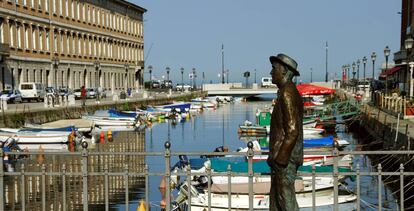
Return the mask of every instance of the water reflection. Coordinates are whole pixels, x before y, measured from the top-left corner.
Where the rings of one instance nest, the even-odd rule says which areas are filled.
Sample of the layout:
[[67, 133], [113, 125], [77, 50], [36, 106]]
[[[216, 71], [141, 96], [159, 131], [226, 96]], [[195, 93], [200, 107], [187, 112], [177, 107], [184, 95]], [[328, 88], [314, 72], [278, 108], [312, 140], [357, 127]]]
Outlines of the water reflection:
[[[114, 142], [90, 146], [90, 151], [113, 152], [162, 152], [164, 148], [164, 141], [171, 140], [171, 151], [191, 151], [206, 152], [213, 151], [216, 147], [224, 145], [228, 147], [231, 152], [240, 147], [245, 147], [246, 143], [240, 140], [237, 132], [238, 126], [246, 120], [256, 122], [255, 113], [256, 109], [271, 105], [271, 101], [255, 101], [255, 102], [228, 104], [214, 110], [205, 111], [186, 121], [176, 122], [156, 123], [142, 132], [121, 132], [114, 134]], [[68, 210], [82, 210], [82, 176], [66, 176], [66, 197], [63, 197], [63, 187], [62, 178], [57, 176], [45, 176], [46, 204], [48, 210], [62, 210], [62, 205], [66, 203]], [[160, 173], [165, 171], [165, 162], [163, 157], [151, 157], [145, 158], [141, 156], [107, 155], [89, 157], [88, 164], [88, 170], [92, 172], [102, 172], [106, 164], [111, 172], [123, 172], [127, 163], [130, 172], [144, 172], [145, 164], [149, 166], [150, 172]], [[28, 191], [25, 197], [26, 209], [35, 210], [42, 210], [42, 176], [25, 176], [24, 189]], [[362, 198], [361, 205], [364, 210], [376, 210], [378, 206], [378, 196], [377, 177], [361, 176], [361, 194]], [[45, 156], [44, 162], [47, 172], [54, 171], [60, 172], [63, 164], [66, 164], [66, 172], [81, 172], [81, 158], [70, 156]], [[104, 210], [104, 192], [105, 185], [103, 176], [89, 176], [88, 181], [88, 196], [90, 203], [90, 209]], [[111, 204], [111, 209], [124, 210], [125, 198], [125, 181], [123, 176], [109, 176], [109, 200]], [[22, 201], [20, 176], [6, 177], [6, 210], [20, 210]], [[144, 197], [145, 190], [143, 177], [130, 177], [128, 181], [131, 210], [135, 210], [138, 201]], [[158, 190], [161, 177], [150, 177], [148, 188], [151, 210], [160, 210], [158, 206], [161, 196]], [[336, 135], [341, 139], [349, 140], [352, 144], [344, 150], [362, 150], [357, 141], [361, 138], [356, 134], [348, 133], [346, 128], [339, 126]], [[373, 171], [369, 158], [364, 156], [355, 156], [353, 168], [359, 163], [362, 171]], [[27, 171], [41, 171], [35, 155], [19, 163], [25, 165]], [[397, 210], [391, 191], [382, 191], [383, 199], [390, 210]], [[345, 184], [350, 191], [356, 192], [356, 186], [354, 181], [347, 180]], [[172, 165], [179, 159], [172, 157]], [[20, 171], [19, 165], [15, 171]]]
[[[7, 176], [5, 179], [5, 194], [6, 210], [22, 210], [22, 200], [25, 200], [25, 208], [28, 210], [42, 210], [42, 190], [44, 184], [46, 202], [45, 206], [47, 210], [62, 210], [65, 203], [68, 210], [82, 210], [82, 191], [83, 185], [81, 176], [65, 176], [66, 183], [63, 186], [62, 176], [44, 176], [44, 183], [42, 181], [42, 176], [24, 176], [24, 187], [21, 183], [21, 176]], [[88, 161], [88, 172], [103, 172], [107, 164], [109, 172], [124, 172], [127, 165], [128, 171], [135, 173], [143, 173], [145, 166], [145, 156], [110, 155], [90, 155]], [[146, 147], [145, 142], [145, 131], [140, 132], [125, 132], [114, 134], [114, 141], [103, 144], [89, 145], [90, 152], [98, 151], [103, 152], [144, 152]], [[67, 172], [81, 172], [81, 157], [75, 156], [46, 155], [43, 162], [46, 172], [61, 172], [64, 164]], [[88, 176], [88, 193], [89, 209], [98, 210], [104, 209], [105, 197], [105, 187], [104, 176]], [[108, 187], [109, 200], [110, 204], [117, 204], [125, 202], [125, 176], [109, 176]], [[129, 193], [129, 200], [138, 200], [144, 191], [145, 177], [134, 177], [130, 176], [128, 179]], [[16, 164], [16, 171], [21, 171], [21, 164], [24, 164], [25, 172], [41, 172], [41, 164], [38, 163], [36, 156], [32, 156], [20, 161]], [[63, 189], [67, 189], [65, 198]], [[24, 197], [22, 194], [22, 190], [26, 190]]]

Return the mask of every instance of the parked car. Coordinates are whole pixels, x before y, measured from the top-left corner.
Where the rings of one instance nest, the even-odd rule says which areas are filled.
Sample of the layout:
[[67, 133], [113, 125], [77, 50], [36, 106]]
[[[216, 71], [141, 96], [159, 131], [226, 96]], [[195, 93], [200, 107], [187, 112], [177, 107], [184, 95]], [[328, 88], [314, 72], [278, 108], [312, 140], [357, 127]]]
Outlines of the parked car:
[[8, 104], [9, 103], [22, 103], [22, 98], [21, 94], [19, 90], [3, 90], [0, 94], [0, 99], [2, 100], [6, 100]]
[[58, 94], [61, 96], [67, 96], [73, 94], [73, 91], [70, 89], [66, 87], [62, 87], [58, 90]]
[[161, 88], [161, 85], [159, 81], [157, 80], [153, 80], [151, 81], [145, 81], [144, 86], [144, 87], [148, 89], [149, 88], [156, 89]]
[[176, 90], [179, 91], [191, 90], [192, 88], [193, 87], [187, 84], [177, 84], [176, 86]]
[[19, 87], [20, 93], [21, 91], [22, 100], [33, 100], [42, 101], [46, 95], [46, 92], [43, 84], [39, 83], [30, 82], [20, 83]]
[[172, 81], [170, 80], [165, 80], [161, 82], [161, 88], [163, 88], [167, 89], [172, 88], [173, 84], [172, 86]]
[[87, 93], [87, 97], [90, 98], [96, 98], [97, 94], [97, 89], [93, 88], [88, 88], [86, 89]]
[[58, 94], [57, 90], [53, 87], [46, 87], [45, 91], [46, 89], [46, 96], [57, 96]]
[[261, 87], [265, 87], [267, 88], [272, 87], [276, 87], [276, 85], [272, 83], [272, 78], [270, 77], [262, 77], [261, 82]]
[[[75, 89], [73, 94], [74, 94], [76, 99], [80, 99], [81, 97], [81, 89]], [[86, 98], [87, 98], [91, 97], [88, 95], [90, 94], [87, 90], [86, 93]]]

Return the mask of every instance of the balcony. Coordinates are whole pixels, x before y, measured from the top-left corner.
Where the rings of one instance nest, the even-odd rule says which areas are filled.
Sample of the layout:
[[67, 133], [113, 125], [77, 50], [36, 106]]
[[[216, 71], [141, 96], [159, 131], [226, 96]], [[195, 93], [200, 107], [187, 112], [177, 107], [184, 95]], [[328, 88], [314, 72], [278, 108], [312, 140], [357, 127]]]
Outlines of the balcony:
[[395, 53], [394, 54], [394, 60], [396, 64], [401, 63], [406, 60], [407, 54], [406, 56], [406, 51], [404, 50], [400, 50], [402, 51], [399, 51]]

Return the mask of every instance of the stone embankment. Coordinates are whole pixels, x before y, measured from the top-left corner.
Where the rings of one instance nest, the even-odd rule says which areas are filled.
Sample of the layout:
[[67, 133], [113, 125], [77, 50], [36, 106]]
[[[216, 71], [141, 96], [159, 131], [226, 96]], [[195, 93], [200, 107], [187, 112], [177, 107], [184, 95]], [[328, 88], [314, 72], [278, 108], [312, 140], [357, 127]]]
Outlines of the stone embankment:
[[132, 98], [127, 100], [111, 101], [107, 101], [99, 103], [89, 103], [84, 107], [78, 105], [72, 106], [45, 108], [32, 108], [29, 106], [21, 105], [22, 108], [13, 110], [3, 111], [0, 117], [0, 127], [21, 127], [27, 124], [43, 124], [43, 123], [55, 121], [63, 119], [72, 119], [81, 118], [82, 114], [89, 112], [93, 112], [97, 110], [104, 109], [114, 108], [121, 111], [128, 110], [133, 110], [151, 105], [161, 105], [171, 103], [174, 101], [187, 101], [193, 98], [206, 96], [205, 92], [190, 92], [170, 96], [164, 95], [155, 95], [149, 98]]

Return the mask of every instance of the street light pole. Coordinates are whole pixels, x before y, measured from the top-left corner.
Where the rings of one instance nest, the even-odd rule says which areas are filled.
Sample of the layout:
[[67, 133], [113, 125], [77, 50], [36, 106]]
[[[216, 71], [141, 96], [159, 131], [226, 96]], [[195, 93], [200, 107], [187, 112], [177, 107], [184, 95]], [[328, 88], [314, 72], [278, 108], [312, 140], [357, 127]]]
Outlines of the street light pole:
[[313, 81], [313, 68], [310, 68], [310, 75], [311, 73], [310, 78], [310, 83], [314, 82]]
[[386, 80], [385, 84], [386, 82], [385, 89], [386, 87], [385, 92], [387, 95], [388, 93], [388, 74], [386, 72], [388, 69], [388, 58], [390, 54], [390, 49], [387, 45], [384, 50], [384, 54], [386, 59], [386, 66], [385, 70], [386, 76]]
[[372, 52], [371, 56], [372, 64], [372, 81], [374, 81], [375, 75], [375, 61], [377, 56], [375, 52]]
[[167, 66], [166, 69], [167, 77], [167, 81], [169, 81], [169, 79], [170, 67]]
[[[407, 63], [408, 64], [410, 63], [411, 59], [410, 60], [411, 54], [411, 50], [413, 46], [414, 41], [412, 37], [409, 37], [409, 38], [405, 40], [406, 57]], [[407, 79], [407, 71], [404, 72], [404, 92], [408, 91], [407, 90], [406, 87]], [[411, 87], [411, 80], [412, 76], [410, 73], [410, 89]], [[409, 96], [411, 96], [412, 95], [410, 91]], [[411, 72], [410, 70], [409, 72]], [[411, 68], [410, 69], [411, 71]]]
[[355, 91], [353, 91], [355, 95], [356, 86], [355, 88], [355, 76], [356, 72], [355, 67], [356, 69], [356, 64], [354, 61], [352, 65], [353, 71], [352, 72], [353, 76], [352, 80], [354, 84], [353, 85], [353, 90]]
[[363, 64], [363, 79], [364, 83], [363, 90], [365, 95], [366, 88], [365, 86], [366, 76], [366, 68], [367, 58], [365, 55], [362, 60]]
[[196, 68], [192, 68], [192, 74], [193, 86], [193, 90], [197, 89], [196, 88], [196, 80], [195, 82], [196, 78]]
[[181, 92], [183, 92], [184, 88], [183, 80], [184, 68], [182, 67], [180, 68], [181, 72], [181, 77], [182, 75], [181, 79], [182, 77], [182, 85]]
[[254, 70], [254, 74], [255, 80], [255, 84], [257, 84], [257, 73], [255, 72], [257, 72], [255, 68]]
[[325, 78], [325, 82], [328, 82], [328, 42], [326, 42], [326, 69]]
[[360, 63], [361, 63], [359, 59], [358, 59], [356, 63], [357, 63], [357, 75], [356, 88], [358, 92], [359, 90], [359, 86], [358, 88], [359, 82], [359, 80], [360, 76], [359, 78], [360, 74]]
[[226, 70], [226, 74], [227, 78], [226, 76], [227, 83], [226, 81], [227, 85], [229, 82], [229, 69]]
[[226, 83], [225, 82], [224, 77], [224, 44], [222, 44], [222, 75], [221, 73], [222, 84]]

